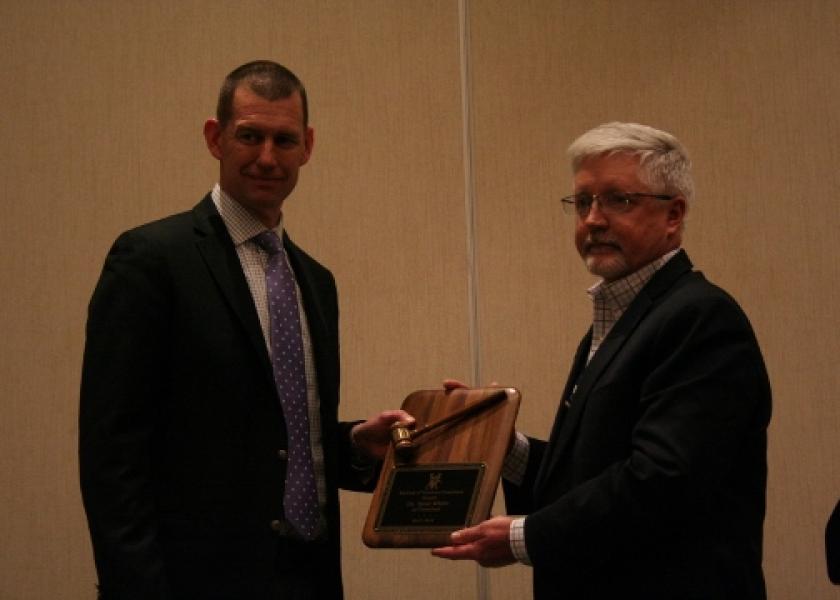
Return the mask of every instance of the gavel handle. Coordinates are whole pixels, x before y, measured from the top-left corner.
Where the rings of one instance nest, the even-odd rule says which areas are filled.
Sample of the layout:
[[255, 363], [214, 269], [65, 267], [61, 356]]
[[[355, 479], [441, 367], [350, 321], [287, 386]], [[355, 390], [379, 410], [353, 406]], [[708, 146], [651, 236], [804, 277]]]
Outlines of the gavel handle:
[[451, 423], [462, 420], [469, 416], [479, 412], [501, 400], [507, 396], [505, 389], [502, 389], [489, 395], [483, 399], [456, 412], [450, 414], [432, 423], [426, 425], [418, 430], [411, 431], [409, 435], [412, 441], [438, 428]]

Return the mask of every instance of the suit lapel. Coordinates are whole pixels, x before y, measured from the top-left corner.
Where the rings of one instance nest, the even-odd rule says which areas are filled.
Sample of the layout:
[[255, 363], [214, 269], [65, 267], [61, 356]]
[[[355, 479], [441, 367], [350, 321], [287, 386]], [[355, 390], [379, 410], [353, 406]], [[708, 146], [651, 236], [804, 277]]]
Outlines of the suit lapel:
[[549, 446], [538, 474], [535, 489], [540, 489], [557, 469], [557, 465], [575, 435], [589, 395], [608, 365], [610, 365], [640, 323], [663, 294], [669, 290], [680, 276], [691, 270], [692, 266], [685, 252], [681, 250], [657, 272], [639, 293], [610, 331], [587, 366], [585, 362], [591, 342], [591, 330], [579, 347], [576, 356], [573, 370], [565, 389], [563, 399], [570, 399], [570, 406], [564, 412], [562, 404], [559, 413], [566, 412], [565, 416], [558, 414], [549, 442]]
[[586, 368], [586, 362], [592, 338], [592, 329], [591, 327], [578, 346], [571, 371], [564, 389], [551, 432], [547, 448], [535, 480], [535, 489], [540, 489], [549, 472], [549, 468], [554, 466], [555, 461], [548, 458], [558, 455], [555, 449], [560, 437], [561, 426], [570, 411], [570, 401], [577, 391], [577, 382], [581, 373]]
[[209, 195], [209, 193], [193, 210], [197, 235], [196, 245], [207, 267], [220, 290], [223, 297], [242, 326], [251, 344], [264, 364], [264, 371], [273, 383], [270, 361], [255, 306], [237, 254], [229, 234]]
[[302, 252], [284, 232], [283, 240], [297, 283], [302, 295], [302, 301], [313, 343], [317, 347], [316, 340], [322, 339], [326, 336], [327, 326], [320, 300], [320, 295], [316, 287], [314, 279], [304, 260], [302, 260]]
[[332, 422], [338, 401], [338, 390], [337, 385], [339, 376], [337, 337], [335, 315], [330, 315], [330, 304], [325, 304], [328, 298], [334, 298], [334, 288], [322, 287], [329, 281], [326, 276], [314, 270], [313, 261], [284, 234], [284, 245], [299, 288], [308, 326], [318, 384], [320, 408], [322, 416], [322, 425]]

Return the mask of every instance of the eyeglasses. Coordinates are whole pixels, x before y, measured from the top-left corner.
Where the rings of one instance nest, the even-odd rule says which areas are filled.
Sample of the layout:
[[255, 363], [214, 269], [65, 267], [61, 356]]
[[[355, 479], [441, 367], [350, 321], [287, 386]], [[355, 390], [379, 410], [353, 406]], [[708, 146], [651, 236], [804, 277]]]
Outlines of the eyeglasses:
[[661, 200], [671, 200], [676, 196], [644, 193], [606, 192], [602, 194], [595, 194], [581, 193], [568, 196], [561, 199], [564, 211], [568, 214], [576, 214], [580, 217], [587, 216], [593, 203], [597, 200], [601, 211], [606, 214], [615, 214], [627, 212], [633, 203], [640, 198], [649, 197]]

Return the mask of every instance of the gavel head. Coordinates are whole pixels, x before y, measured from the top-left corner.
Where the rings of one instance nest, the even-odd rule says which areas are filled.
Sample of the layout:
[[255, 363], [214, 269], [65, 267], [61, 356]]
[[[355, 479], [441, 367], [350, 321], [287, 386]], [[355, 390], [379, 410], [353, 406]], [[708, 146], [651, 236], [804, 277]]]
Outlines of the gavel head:
[[410, 451], [413, 449], [412, 430], [414, 423], [407, 423], [398, 421], [391, 425], [391, 436], [395, 452], [400, 453], [405, 453]]

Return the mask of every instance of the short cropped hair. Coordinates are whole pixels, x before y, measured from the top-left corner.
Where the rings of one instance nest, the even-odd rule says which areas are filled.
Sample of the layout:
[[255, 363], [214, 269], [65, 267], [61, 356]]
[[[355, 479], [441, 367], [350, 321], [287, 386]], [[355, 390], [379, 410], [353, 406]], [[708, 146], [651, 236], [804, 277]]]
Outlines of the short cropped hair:
[[227, 75], [220, 89], [217, 106], [216, 116], [221, 128], [224, 128], [231, 119], [233, 114], [233, 99], [237, 88], [245, 81], [251, 90], [262, 98], [271, 101], [290, 97], [297, 91], [302, 99], [303, 122], [305, 128], [308, 124], [308, 103], [305, 89], [302, 83], [294, 73], [285, 67], [275, 62], [264, 60], [258, 60], [241, 65]]
[[598, 155], [627, 154], [640, 157], [640, 179], [658, 193], [680, 194], [690, 203], [694, 194], [694, 185], [691, 173], [691, 162], [685, 147], [672, 134], [644, 125], [633, 123], [609, 122], [598, 126], [588, 131], [576, 139], [568, 148], [568, 154], [571, 160], [573, 172], [577, 172], [585, 159]]

